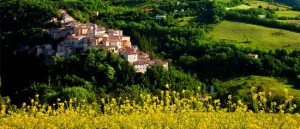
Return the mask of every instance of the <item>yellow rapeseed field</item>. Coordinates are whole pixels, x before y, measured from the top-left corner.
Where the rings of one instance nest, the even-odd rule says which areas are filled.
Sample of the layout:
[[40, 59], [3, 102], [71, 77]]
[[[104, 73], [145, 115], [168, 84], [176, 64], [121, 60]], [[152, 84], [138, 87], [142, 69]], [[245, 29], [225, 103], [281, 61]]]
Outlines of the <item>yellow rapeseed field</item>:
[[[98, 103], [89, 104], [84, 100], [80, 100], [73, 98], [67, 101], [63, 101], [58, 98], [56, 103], [52, 105], [40, 104], [38, 100], [38, 95], [28, 104], [24, 103], [20, 109], [10, 105], [10, 101], [8, 98], [1, 104], [0, 121], [0, 129], [13, 128], [35, 128], [39, 129], [46, 128], [81, 128], [111, 128], [115, 129], [122, 128], [151, 128], [155, 129], [164, 128], [214, 128], [226, 128], [230, 129], [243, 128], [257, 129], [255, 128], [270, 129], [282, 128], [287, 129], [300, 129], [300, 114], [291, 114], [296, 105], [291, 104], [293, 97], [286, 95], [286, 101], [280, 104], [267, 100], [267, 98], [271, 98], [272, 94], [263, 92], [255, 93], [251, 95], [253, 107], [251, 110], [241, 100], [233, 101], [229, 94], [226, 106], [222, 106], [219, 99], [214, 100], [208, 95], [204, 96], [196, 91], [192, 94], [188, 91], [177, 92], [169, 90], [170, 91], [161, 91], [160, 96], [153, 96], [149, 94], [143, 95], [142, 93], [138, 99], [134, 101], [127, 98], [111, 98], [109, 97], [101, 98]], [[267, 103], [271, 104], [269, 107]]]

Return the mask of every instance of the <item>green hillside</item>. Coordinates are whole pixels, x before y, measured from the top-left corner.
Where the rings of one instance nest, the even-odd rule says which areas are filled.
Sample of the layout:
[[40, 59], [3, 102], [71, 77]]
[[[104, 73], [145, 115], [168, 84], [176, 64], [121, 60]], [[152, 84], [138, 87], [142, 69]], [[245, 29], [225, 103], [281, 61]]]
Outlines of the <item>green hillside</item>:
[[230, 41], [235, 44], [239, 46], [257, 48], [261, 50], [273, 50], [277, 49], [284, 48], [288, 50], [299, 50], [300, 48], [300, 33], [290, 32], [292, 31], [287, 31], [279, 29], [275, 29], [261, 26], [243, 23], [226, 21], [223, 21], [214, 27], [212, 32], [208, 34], [208, 35], [209, 40], [220, 41]]
[[264, 1], [248, 1], [244, 4], [243, 4], [230, 8], [233, 9], [244, 9], [257, 8], [261, 7], [263, 8], [267, 8], [279, 10], [288, 10], [292, 8], [289, 6], [284, 5], [280, 4], [276, 4]]
[[276, 2], [285, 4], [291, 6], [296, 7], [300, 7], [300, 0], [273, 0]]
[[250, 1], [252, 2], [248, 2], [250, 6], [254, 8], [258, 8], [260, 6], [264, 8], [276, 9], [281, 10], [286, 10], [291, 9], [291, 7], [284, 5], [276, 3], [267, 2], [263, 1]]
[[231, 8], [229, 9], [247, 9], [254, 8], [252, 6], [241, 4], [243, 5], [239, 5]]
[[232, 80], [227, 81], [222, 83], [222, 87], [226, 88], [235, 87], [238, 89], [239, 94], [245, 94], [251, 90], [251, 87], [261, 87], [263, 91], [267, 92], [271, 91], [274, 94], [281, 95], [285, 95], [285, 94], [284, 90], [287, 89], [289, 94], [289, 95], [298, 96], [299, 96], [300, 92], [300, 90], [298, 89], [293, 88], [293, 86], [289, 84], [288, 84], [286, 79], [281, 79], [272, 77], [256, 76], [249, 76], [247, 77], [242, 77], [236, 78]]

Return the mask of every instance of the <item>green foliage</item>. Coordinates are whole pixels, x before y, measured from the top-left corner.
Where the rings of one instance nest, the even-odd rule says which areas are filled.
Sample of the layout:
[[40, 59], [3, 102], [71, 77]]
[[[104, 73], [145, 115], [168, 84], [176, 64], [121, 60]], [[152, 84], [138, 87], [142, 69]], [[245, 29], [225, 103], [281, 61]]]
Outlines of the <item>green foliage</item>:
[[189, 74], [185, 74], [185, 73], [172, 67], [167, 70], [165, 69], [161, 66], [154, 66], [156, 67], [152, 67], [148, 68], [143, 78], [141, 79], [142, 81], [141, 83], [148, 89], [151, 91], [156, 91], [159, 89], [166, 89], [164, 85], [169, 84], [171, 90], [180, 91], [184, 89], [193, 90], [203, 86], [196, 78], [195, 76]]
[[10, 1], [5, 1], [1, 2], [0, 6], [1, 8], [1, 30], [7, 31], [8, 30], [12, 31], [16, 31], [20, 29], [26, 29], [34, 27], [38, 27], [42, 26], [45, 22], [46, 21], [52, 17], [57, 15], [57, 8], [54, 8], [50, 3], [50, 1], [35, 1], [15, 0], [8, 0]]
[[33, 83], [30, 87], [27, 88], [22, 90], [18, 96], [19, 97], [20, 97], [18, 101], [23, 101], [25, 102], [30, 100], [30, 97], [28, 96], [36, 96], [34, 95], [39, 94], [39, 101], [43, 103], [46, 103], [55, 102], [56, 98], [60, 95], [57, 94], [59, 94], [54, 87], [50, 87], [49, 85], [37, 83]]
[[300, 1], [298, 0], [275, 0], [273, 1], [281, 3], [295, 7], [300, 7]]
[[205, 2], [205, 3], [201, 8], [203, 9], [200, 14], [199, 12], [198, 21], [202, 21], [208, 23], [217, 23], [221, 21], [225, 15], [225, 11], [226, 11], [224, 6], [221, 4], [219, 4], [215, 2]]
[[119, 92], [118, 90], [118, 96], [124, 98], [128, 97], [130, 99], [135, 101], [139, 100], [137, 99], [140, 98], [140, 95], [146, 95], [150, 93], [151, 92], [147, 89], [139, 85], [134, 85], [130, 86], [125, 86], [123, 90], [121, 88]]
[[155, 37], [148, 36], [144, 35], [141, 36], [138, 32], [134, 31], [133, 30], [133, 35], [139, 43], [139, 48], [150, 55], [152, 58], [156, 56], [155, 55], [154, 51], [157, 51], [157, 47], [156, 47], [158, 44], [157, 38]]
[[73, 85], [77, 85], [77, 86], [81, 85], [85, 87], [90, 90], [93, 84], [96, 88], [105, 87], [107, 89], [112, 91], [118, 87], [120, 87], [128, 85], [132, 85], [134, 81], [135, 71], [132, 65], [128, 62], [122, 59], [117, 55], [102, 49], [98, 50], [97, 49], [94, 49], [73, 55], [69, 58], [61, 62], [57, 62], [57, 64], [53, 72], [54, 74], [53, 76], [59, 75], [63, 75], [68, 74], [73, 76], [65, 78], [67, 82], [69, 81]]
[[[206, 79], [219, 78], [227, 79], [235, 76], [257, 75], [279, 76], [284, 77], [295, 78], [297, 73], [299, 72], [298, 68], [299, 62], [298, 64], [299, 57], [294, 54], [289, 53], [285, 50], [279, 49], [274, 52], [266, 52], [257, 50], [253, 50], [250, 48], [237, 48], [236, 46], [224, 43], [209, 43], [203, 44], [193, 48], [196, 52], [192, 50], [186, 54], [194, 57], [189, 57], [191, 61], [185, 61], [183, 57], [176, 64], [177, 66], [181, 66], [186, 71], [197, 73], [198, 77], [204, 80]], [[249, 57], [248, 54], [250, 53], [254, 53], [258, 54], [258, 58]], [[291, 53], [298, 53], [300, 52], [295, 50]], [[197, 58], [197, 60], [194, 59]]]
[[63, 90], [61, 94], [61, 95], [63, 99], [64, 100], [68, 100], [72, 98], [77, 98], [79, 100], [88, 100], [88, 102], [94, 102], [96, 101], [95, 94], [93, 92], [89, 92], [88, 90], [81, 87], [70, 87], [63, 89]]
[[81, 86], [89, 91], [93, 91], [95, 89], [91, 82], [90, 82], [78, 77], [79, 76], [74, 75], [70, 76], [67, 74], [68, 75], [64, 76], [63, 80], [66, 86]]

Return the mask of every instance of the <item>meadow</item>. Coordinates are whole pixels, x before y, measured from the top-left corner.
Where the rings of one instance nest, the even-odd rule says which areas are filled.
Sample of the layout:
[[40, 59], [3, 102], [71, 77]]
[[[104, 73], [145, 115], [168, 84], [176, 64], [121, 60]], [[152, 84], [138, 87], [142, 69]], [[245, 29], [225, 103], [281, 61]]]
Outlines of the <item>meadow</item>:
[[300, 11], [276, 11], [276, 13], [278, 16], [279, 17], [292, 17], [290, 18], [300, 17]]
[[300, 25], [300, 20], [279, 20], [279, 21], [287, 23], [298, 24]]
[[277, 9], [280, 10], [287, 10], [291, 9], [291, 7], [279, 4], [274, 4], [269, 2], [261, 1], [249, 1], [251, 2], [247, 2], [249, 3], [251, 7], [256, 8], [258, 8], [260, 6], [263, 8]]
[[262, 50], [270, 50], [281, 49], [283, 48], [289, 50], [299, 50], [300, 48], [300, 33], [293, 32], [284, 30], [265, 27], [257, 25], [236, 22], [226, 21], [222, 21], [222, 22], [216, 25], [213, 29], [213, 31], [208, 34], [208, 40], [221, 41], [228, 41], [229, 43], [233, 43], [237, 45], [238, 46], [245, 47], [249, 47]]
[[248, 1], [244, 4], [239, 5], [231, 8], [229, 9], [243, 9], [258, 8], [261, 6], [263, 8], [267, 8], [279, 10], [283, 11], [288, 10], [292, 9], [291, 8], [291, 7], [279, 4], [275, 4], [263, 1], [254, 1], [250, 0]]
[[251, 6], [242, 4], [234, 7], [228, 8], [227, 9], [227, 10], [232, 9], [249, 9], [254, 7]]

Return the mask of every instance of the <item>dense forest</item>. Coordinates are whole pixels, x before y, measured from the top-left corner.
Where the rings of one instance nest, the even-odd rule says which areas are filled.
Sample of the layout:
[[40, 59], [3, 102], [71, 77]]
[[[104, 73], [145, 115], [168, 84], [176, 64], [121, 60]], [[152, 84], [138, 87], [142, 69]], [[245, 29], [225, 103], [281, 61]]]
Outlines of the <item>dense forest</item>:
[[[299, 7], [300, 5], [300, 1], [298, 0], [287, 0], [289, 1], [285, 0], [273, 0], [273, 2], [278, 2], [288, 5], [295, 7]], [[270, 0], [270, 1], [271, 1], [272, 0]]]
[[[274, 10], [261, 8], [245, 10], [232, 10], [226, 11], [225, 7], [234, 6], [244, 2], [240, 0], [234, 0], [229, 3], [225, 3], [206, 0], [177, 2], [172, 0], [164, 1], [116, 0], [112, 1], [106, 0], [63, 1], [47, 0], [13, 0], [0, 3], [1, 13], [1, 95], [19, 99], [13, 99], [19, 104], [25, 101], [38, 92], [43, 102], [53, 102], [58, 97], [64, 98], [79, 97], [94, 101], [98, 96], [113, 95], [130, 96], [134, 98], [143, 93], [159, 94], [159, 89], [165, 89], [166, 84], [170, 85], [172, 90], [192, 90], [201, 87], [203, 93], [209, 92], [208, 86], [212, 84], [214, 79], [223, 81], [237, 77], [253, 75], [268, 76], [283, 78], [287, 78], [290, 84], [300, 89], [300, 50], [289, 51], [284, 49], [266, 50], [238, 47], [229, 41], [222, 41], [218, 42], [207, 39], [206, 34], [213, 30], [213, 26], [224, 20], [236, 21], [260, 25], [272, 28], [277, 28], [300, 33], [300, 25], [278, 22]], [[34, 54], [22, 50], [23, 46], [33, 47], [38, 44], [48, 42], [54, 44], [58, 42], [50, 38], [42, 29], [60, 26], [56, 24], [47, 22], [53, 16], [60, 17], [58, 9], [65, 9], [77, 20], [84, 23], [93, 22], [109, 28], [115, 28], [122, 29], [126, 35], [130, 35], [135, 43], [144, 51], [154, 57], [168, 60], [170, 65], [169, 70], [158, 67], [150, 67], [145, 74], [137, 73], [131, 64], [113, 53], [102, 49], [92, 50], [76, 53], [69, 58], [39, 56], [37, 59]], [[175, 18], [196, 17], [184, 27], [174, 25]], [[167, 19], [154, 20], [155, 15], [167, 15]], [[94, 16], [89, 13], [93, 11], [100, 11], [99, 16]], [[248, 57], [251, 53], [259, 54], [259, 58]], [[265, 19], [256, 18], [261, 14], [267, 15]], [[146, 8], [154, 8], [149, 12], [140, 11]], [[181, 12], [177, 11], [182, 9], [186, 10]]]

